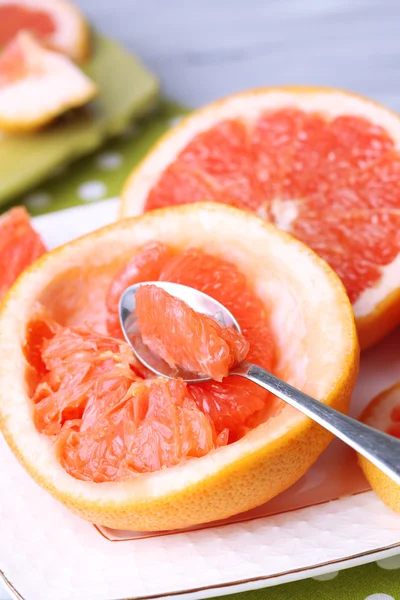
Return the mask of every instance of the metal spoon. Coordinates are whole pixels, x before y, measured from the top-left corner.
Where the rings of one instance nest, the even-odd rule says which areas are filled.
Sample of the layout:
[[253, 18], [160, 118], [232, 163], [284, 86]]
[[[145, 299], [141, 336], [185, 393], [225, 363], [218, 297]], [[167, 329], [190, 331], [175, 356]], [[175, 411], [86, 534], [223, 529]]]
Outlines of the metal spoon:
[[[231, 369], [229, 374], [243, 377], [254, 382], [311, 418], [362, 455], [400, 485], [400, 440], [372, 428], [320, 402], [256, 365], [246, 362], [242, 362]], [[137, 325], [135, 294], [140, 286], [152, 284], [181, 299], [198, 312], [207, 314], [224, 326], [234, 326], [240, 333], [240, 327], [231, 313], [221, 304], [209, 296], [190, 287], [168, 282], [155, 281], [136, 284], [126, 289], [120, 298], [119, 313], [122, 330], [136, 357], [144, 366], [157, 375], [169, 378], [181, 377], [187, 383], [197, 383], [209, 380], [208, 376], [190, 372], [178, 368], [172, 368], [158, 356], [154, 355], [144, 343]]]

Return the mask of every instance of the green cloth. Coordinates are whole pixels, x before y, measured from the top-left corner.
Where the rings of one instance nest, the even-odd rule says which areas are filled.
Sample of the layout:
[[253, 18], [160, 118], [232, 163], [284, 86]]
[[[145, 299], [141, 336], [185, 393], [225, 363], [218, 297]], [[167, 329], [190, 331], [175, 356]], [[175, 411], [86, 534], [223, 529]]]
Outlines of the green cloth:
[[96, 98], [87, 106], [67, 113], [48, 126], [32, 134], [8, 135], [0, 131], [0, 204], [2, 205], [47, 179], [54, 171], [99, 148], [109, 137], [121, 133], [129, 122], [148, 112], [157, 104], [159, 97], [159, 85], [157, 79], [142, 65], [140, 61], [114, 42], [95, 35], [93, 41], [93, 54], [83, 67], [92, 80], [96, 83], [99, 92]]
[[310, 579], [244, 593], [227, 596], [226, 600], [400, 600], [400, 556], [381, 561], [342, 571], [331, 574], [332, 579], [324, 580]]
[[189, 110], [173, 102], [163, 101], [155, 113], [129, 125], [123, 133], [110, 140], [96, 153], [78, 160], [68, 167], [61, 170], [49, 180], [27, 193], [16, 198], [13, 203], [22, 203], [26, 205], [32, 215], [37, 215], [116, 196], [120, 193], [123, 184], [133, 167], [147, 152], [157, 139]]
[[[125, 180], [133, 167], [146, 153], [158, 138], [189, 111], [174, 103], [163, 101], [156, 113], [131, 126], [121, 135], [108, 142], [101, 150], [90, 156], [80, 160], [66, 170], [28, 194], [19, 198], [16, 202], [24, 202], [32, 214], [36, 215], [118, 195]], [[400, 600], [400, 555], [380, 563], [386, 568], [373, 563], [352, 569], [341, 571], [333, 576], [323, 576], [323, 580], [310, 579], [226, 597], [245, 600]]]

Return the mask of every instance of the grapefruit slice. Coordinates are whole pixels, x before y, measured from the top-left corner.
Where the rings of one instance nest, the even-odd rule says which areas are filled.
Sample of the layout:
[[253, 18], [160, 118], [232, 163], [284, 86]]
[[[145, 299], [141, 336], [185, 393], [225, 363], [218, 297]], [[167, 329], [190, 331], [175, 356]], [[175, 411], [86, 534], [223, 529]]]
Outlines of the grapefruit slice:
[[66, 57], [58, 53], [46, 49], [42, 46], [29, 33], [21, 32], [13, 39], [0, 56], [0, 126], [3, 130], [13, 132], [33, 131], [43, 126], [68, 110], [85, 104], [97, 94], [96, 85], [76, 66]]
[[73, 60], [79, 62], [83, 61], [88, 57], [90, 48], [88, 27], [83, 16], [76, 6], [64, 0], [0, 0], [0, 49], [6, 46], [22, 31], [26, 31], [32, 34], [45, 45], [68, 56]]
[[[400, 383], [398, 383], [384, 391], [371, 401], [362, 414], [360, 420], [369, 425], [377, 429], [400, 439]], [[372, 488], [385, 504], [397, 512], [400, 512], [400, 486], [394, 482], [385, 474], [359, 454], [358, 458], [363, 471]]]
[[29, 265], [46, 252], [46, 248], [40, 237], [31, 226], [28, 213], [23, 207], [17, 207], [10, 210], [0, 217], [0, 302], [9, 288], [17, 278]]
[[[121, 341], [106, 335], [107, 317], [106, 297], [114, 279], [120, 277], [124, 266], [152, 243], [166, 246], [171, 253], [160, 273], [159, 279], [175, 273], [175, 279], [185, 279], [185, 265], [199, 263], [186, 276], [218, 294], [225, 280], [228, 298], [240, 308], [242, 303], [230, 281], [246, 276], [242, 302], [259, 302], [265, 307], [276, 356], [275, 372], [293, 384], [339, 410], [347, 411], [358, 368], [358, 344], [352, 309], [341, 282], [325, 262], [304, 245], [252, 214], [213, 203], [170, 208], [119, 222], [47, 253], [23, 274], [8, 293], [0, 309], [0, 344], [4, 357], [0, 363], [0, 424], [9, 445], [34, 479], [77, 514], [94, 523], [122, 529], [145, 530], [174, 529], [223, 518], [261, 504], [290, 486], [310, 467], [332, 438], [326, 431], [285, 404], [267, 414], [233, 444], [214, 430], [213, 423], [192, 393], [194, 386], [158, 389], [158, 379], [142, 380], [127, 356], [122, 360]], [[75, 477], [73, 469], [80, 466], [81, 452], [95, 438], [81, 440], [89, 435], [92, 420], [85, 431], [79, 430], [81, 417], [71, 399], [78, 387], [72, 381], [87, 383], [86, 396], [91, 397], [93, 378], [84, 379], [91, 368], [101, 390], [122, 384], [129, 390], [117, 404], [111, 404], [107, 422], [114, 437], [105, 439], [105, 427], [96, 430], [99, 437], [90, 454], [95, 467], [100, 446], [106, 446], [111, 461], [120, 444], [141, 438], [135, 454], [141, 465], [132, 477], [132, 461], [125, 462], [120, 468], [130, 467], [131, 477], [113, 479], [113, 469], [95, 485], [90, 476]], [[34, 415], [50, 390], [43, 388], [41, 397], [31, 398], [39, 383], [46, 383], [60, 400], [67, 367], [71, 365], [67, 411], [55, 445], [50, 436], [39, 432]], [[91, 401], [87, 413], [103, 416], [107, 403]], [[169, 458], [178, 447], [176, 458], [167, 464], [159, 458], [164, 450]], [[59, 411], [53, 411], [50, 422], [59, 428]], [[59, 461], [66, 460], [72, 468], [68, 473]], [[207, 267], [213, 262], [220, 267], [215, 273]], [[71, 340], [80, 347], [80, 351], [71, 351]], [[249, 314], [248, 330], [255, 329]], [[164, 443], [173, 444], [166, 453]], [[310, 295], [309, 281], [313, 281], [313, 291]], [[233, 274], [226, 265], [235, 265]]]
[[180, 367], [191, 372], [206, 375], [215, 380], [220, 381], [227, 376], [230, 368], [245, 359], [250, 349], [250, 344], [234, 327], [222, 327], [212, 318], [196, 312], [183, 301], [171, 295], [161, 288], [154, 285], [146, 285], [139, 288], [136, 294], [136, 309], [138, 324], [143, 340], [155, 355], [159, 356], [173, 368]]
[[354, 308], [361, 347], [372, 346], [400, 322], [400, 236], [400, 118], [386, 108], [361, 97], [337, 90], [310, 88], [278, 88], [251, 91], [234, 95], [198, 110], [165, 135], [128, 179], [122, 193], [121, 216], [133, 216], [158, 207], [201, 201], [211, 201], [234, 205], [257, 213], [307, 244], [331, 265], [343, 281]]

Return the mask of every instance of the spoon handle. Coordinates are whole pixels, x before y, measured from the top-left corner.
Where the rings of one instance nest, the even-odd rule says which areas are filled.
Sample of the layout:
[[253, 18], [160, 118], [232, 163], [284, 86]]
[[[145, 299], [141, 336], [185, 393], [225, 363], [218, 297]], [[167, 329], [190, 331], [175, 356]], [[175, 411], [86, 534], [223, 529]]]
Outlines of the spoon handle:
[[318, 423], [362, 455], [386, 474], [400, 486], [400, 440], [370, 427], [334, 409], [311, 397], [263, 369], [250, 363], [243, 362], [229, 372], [230, 374], [241, 376], [254, 382], [297, 409]]

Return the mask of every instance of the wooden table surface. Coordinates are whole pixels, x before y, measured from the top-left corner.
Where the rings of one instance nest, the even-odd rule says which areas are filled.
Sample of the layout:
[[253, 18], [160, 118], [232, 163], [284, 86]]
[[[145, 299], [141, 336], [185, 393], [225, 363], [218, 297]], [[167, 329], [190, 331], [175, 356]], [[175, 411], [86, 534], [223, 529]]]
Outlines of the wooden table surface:
[[201, 0], [197, 2], [190, 0], [77, 0], [81, 7], [91, 21], [103, 32], [118, 39], [128, 48], [139, 55], [162, 80], [166, 94], [194, 106], [199, 106], [211, 100], [245, 88], [270, 85], [293, 84], [323, 85], [346, 88], [369, 96], [400, 111], [400, 0]]

